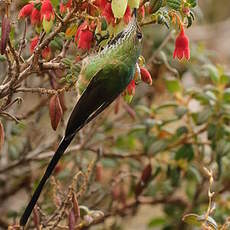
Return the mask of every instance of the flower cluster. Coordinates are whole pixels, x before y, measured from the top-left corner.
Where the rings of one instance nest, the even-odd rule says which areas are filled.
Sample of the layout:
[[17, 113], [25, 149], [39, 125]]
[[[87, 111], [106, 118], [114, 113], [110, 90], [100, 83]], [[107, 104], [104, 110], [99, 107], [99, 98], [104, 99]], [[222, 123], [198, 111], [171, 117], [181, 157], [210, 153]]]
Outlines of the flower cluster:
[[[148, 13], [148, 11], [144, 4], [141, 4], [141, 1], [128, 1], [128, 4], [120, 5], [117, 1], [101, 0], [95, 0], [90, 3], [86, 2], [82, 2], [79, 6], [81, 11], [86, 11], [90, 15], [94, 17], [98, 17], [98, 12], [105, 20], [108, 25], [114, 27], [122, 21], [124, 25], [128, 24], [131, 18], [132, 8], [138, 8], [138, 13], [141, 18], [144, 18], [146, 9]], [[51, 0], [36, 0], [38, 1], [31, 2], [25, 5], [20, 11], [18, 17], [19, 19], [23, 19], [29, 17], [32, 25], [35, 25], [39, 27], [42, 26], [45, 32], [48, 33], [51, 31], [55, 18], [54, 9], [52, 5]], [[92, 47], [94, 38], [94, 32], [97, 28], [98, 22], [95, 26], [95, 22], [90, 19], [85, 19], [85, 21], [77, 28], [72, 36], [75, 34], [75, 42], [79, 49], [88, 50]], [[180, 60], [183, 58], [189, 60], [190, 56], [189, 42], [189, 38], [185, 34], [183, 24], [176, 14], [172, 14], [180, 26], [181, 30], [176, 39], [175, 44], [175, 48], [173, 58], [177, 58]], [[73, 5], [73, 0], [60, 0], [60, 4], [59, 9], [61, 15], [66, 13], [70, 10]], [[147, 78], [143, 78], [145, 82], [151, 82], [150, 78], [146, 74], [141, 76], [147, 76]], [[140, 70], [144, 73], [144, 69]]]
[[50, 0], [44, 0], [41, 2], [41, 6], [39, 3], [36, 4], [32, 2], [33, 3], [29, 3], [22, 8], [19, 13], [18, 17], [19, 19], [23, 19], [27, 17], [30, 17], [31, 24], [34, 25], [40, 26], [42, 22], [43, 27], [47, 34], [48, 33], [49, 33], [52, 27], [55, 17], [54, 10], [52, 4]]
[[18, 17], [20, 19], [24, 19], [26, 17], [30, 17], [31, 23], [31, 24], [36, 25], [40, 23], [40, 12], [34, 5], [34, 3], [30, 3], [26, 5], [20, 10]]

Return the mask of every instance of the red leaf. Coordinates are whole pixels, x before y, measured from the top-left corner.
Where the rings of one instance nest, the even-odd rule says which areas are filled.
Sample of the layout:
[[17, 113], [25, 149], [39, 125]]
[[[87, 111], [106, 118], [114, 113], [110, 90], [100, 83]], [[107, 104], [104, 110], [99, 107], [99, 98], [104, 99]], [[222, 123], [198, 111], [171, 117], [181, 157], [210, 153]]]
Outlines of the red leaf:
[[10, 31], [10, 23], [9, 19], [5, 16], [3, 16], [2, 23], [2, 27], [1, 40], [0, 44], [1, 52], [2, 56], [5, 52], [7, 43], [8, 43]]
[[115, 102], [114, 111], [115, 114], [118, 114], [120, 106], [121, 97], [119, 96], [116, 100]]
[[67, 107], [65, 101], [65, 97], [64, 93], [61, 93], [59, 96], [60, 103], [63, 111], [63, 114], [67, 109]]
[[150, 178], [152, 173], [152, 168], [151, 164], [149, 164], [143, 169], [141, 179], [145, 184]]
[[4, 139], [5, 133], [4, 132], [4, 128], [1, 122], [0, 123], [0, 152], [2, 148], [4, 143]]
[[95, 173], [95, 179], [97, 182], [101, 182], [103, 173], [103, 166], [102, 165], [98, 163], [96, 166]]
[[152, 173], [152, 168], [151, 164], [149, 164], [143, 169], [141, 177], [139, 181], [136, 186], [135, 193], [136, 197], [138, 197], [142, 192], [144, 188], [145, 188], [149, 181], [151, 177]]
[[51, 97], [49, 107], [49, 111], [50, 115], [51, 125], [54, 130], [56, 130], [61, 118], [63, 114], [62, 108], [60, 102], [58, 95], [55, 95]]
[[28, 3], [30, 4], [26, 4], [20, 11], [18, 17], [18, 19], [20, 19], [30, 16], [34, 8], [34, 4], [32, 3]]
[[73, 208], [72, 208], [69, 213], [68, 220], [69, 218], [69, 230], [74, 230], [75, 228], [75, 226], [76, 222], [74, 213]]
[[75, 217], [75, 221], [77, 221], [80, 216], [80, 211], [78, 203], [78, 201], [75, 194], [74, 193], [72, 199], [73, 205], [73, 209]]
[[38, 230], [39, 228], [40, 222], [40, 218], [39, 213], [36, 205], [33, 210], [33, 220], [35, 225]]

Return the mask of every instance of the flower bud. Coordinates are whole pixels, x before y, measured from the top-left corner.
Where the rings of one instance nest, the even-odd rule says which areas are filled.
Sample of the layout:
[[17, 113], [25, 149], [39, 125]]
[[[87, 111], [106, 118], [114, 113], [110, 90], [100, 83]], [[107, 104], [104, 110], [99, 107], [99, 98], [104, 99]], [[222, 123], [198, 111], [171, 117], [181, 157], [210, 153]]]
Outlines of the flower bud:
[[49, 33], [52, 28], [53, 24], [53, 22], [55, 18], [53, 7], [51, 2], [49, 1], [51, 0], [43, 0], [41, 7], [41, 12], [40, 10], [41, 15], [41, 19], [42, 21], [43, 27], [46, 33]]
[[152, 85], [152, 80], [151, 76], [149, 72], [146, 68], [142, 67], [140, 67], [141, 77], [142, 81], [150, 85]]
[[36, 25], [40, 23], [40, 17], [41, 19], [40, 12], [38, 9], [34, 8], [32, 11], [32, 12], [30, 16], [31, 23], [32, 25]]
[[34, 8], [34, 4], [32, 3], [30, 3], [26, 5], [20, 10], [18, 17], [20, 19], [22, 19], [31, 15], [32, 11]]

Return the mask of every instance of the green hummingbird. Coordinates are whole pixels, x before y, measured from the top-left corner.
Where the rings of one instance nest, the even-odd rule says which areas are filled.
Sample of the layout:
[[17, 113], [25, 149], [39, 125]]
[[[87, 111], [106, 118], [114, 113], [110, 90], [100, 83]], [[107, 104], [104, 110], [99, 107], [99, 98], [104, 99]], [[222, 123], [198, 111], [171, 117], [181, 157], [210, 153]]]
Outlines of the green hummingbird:
[[79, 76], [79, 88], [82, 93], [69, 118], [64, 136], [57, 149], [44, 174], [22, 216], [20, 220], [20, 225], [25, 226], [45, 184], [60, 159], [76, 134], [83, 127], [109, 106], [126, 88], [134, 76], [137, 63], [141, 50], [142, 33], [140, 28], [138, 25], [136, 17], [136, 11], [134, 8], [134, 15], [127, 27], [113, 38], [104, 49], [97, 54], [85, 58], [82, 63], [82, 67]]

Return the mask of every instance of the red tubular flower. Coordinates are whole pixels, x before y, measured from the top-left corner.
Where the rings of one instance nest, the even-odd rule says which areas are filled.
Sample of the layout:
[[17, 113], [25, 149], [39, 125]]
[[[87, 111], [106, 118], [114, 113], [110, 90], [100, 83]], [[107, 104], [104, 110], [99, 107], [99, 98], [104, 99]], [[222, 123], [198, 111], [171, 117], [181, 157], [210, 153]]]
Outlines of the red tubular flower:
[[78, 48], [85, 49], [89, 50], [91, 48], [91, 44], [93, 39], [93, 33], [89, 30], [82, 30], [79, 35], [78, 46]]
[[41, 12], [40, 10], [41, 16], [41, 20], [46, 19], [44, 20], [51, 21], [49, 20], [54, 20], [54, 13], [52, 3], [51, 4], [50, 0], [43, 0], [41, 7]]
[[128, 95], [134, 95], [135, 93], [135, 82], [136, 81], [132, 80], [131, 81], [127, 87], [127, 91]]
[[31, 15], [30, 16], [31, 23], [32, 25], [36, 25], [40, 23], [40, 19], [41, 15], [40, 17], [40, 11], [38, 9], [34, 8], [32, 11]]
[[99, 5], [100, 3], [100, 8], [103, 9], [104, 9], [106, 5], [108, 2], [107, 0], [98, 0], [100, 1]]
[[[30, 45], [30, 53], [33, 54], [36, 47], [38, 43], [39, 39], [39, 38], [40, 37], [36, 36], [31, 40]], [[50, 47], [45, 47], [42, 51], [42, 56], [44, 59], [49, 60], [51, 56], [51, 51]]]
[[143, 5], [139, 7], [138, 12], [141, 16], [143, 19], [145, 16], [145, 9], [144, 5]]
[[30, 13], [31, 15], [33, 8], [34, 10], [34, 4], [32, 3], [30, 3], [26, 5], [20, 10], [18, 17], [20, 19], [30, 16]]
[[42, 51], [42, 56], [45, 60], [49, 61], [47, 60], [50, 60], [51, 56], [51, 48], [49, 47], [45, 47]]
[[36, 46], [37, 46], [39, 39], [39, 38], [40, 37], [36, 36], [31, 40], [30, 45], [30, 52], [32, 55], [34, 51]]
[[184, 30], [183, 26], [182, 28], [181, 26], [181, 31], [179, 35], [177, 37], [175, 43], [175, 48], [173, 56], [173, 58], [177, 58], [176, 57], [180, 60], [184, 57], [188, 60], [189, 60], [190, 56], [189, 41], [189, 38], [185, 35]]
[[152, 78], [149, 72], [146, 68], [142, 67], [140, 67], [141, 78], [143, 82], [148, 83], [146, 84], [152, 85]]
[[[104, 16], [108, 24], [112, 23], [114, 26], [115, 22], [115, 18], [114, 15], [112, 11], [111, 3], [107, 2], [105, 5], [105, 6], [102, 10], [102, 14], [100, 15]], [[103, 4], [104, 6], [104, 1]], [[101, 5], [102, 7], [102, 2]]]
[[80, 25], [75, 36], [75, 42], [77, 43], [77, 47], [80, 49], [84, 49], [88, 50], [92, 47], [91, 46], [93, 39], [93, 32], [91, 31], [87, 22], [84, 22], [84, 23]]
[[124, 16], [123, 20], [124, 19], [125, 24], [128, 24], [131, 18], [131, 10], [129, 6], [128, 5], [125, 13]]
[[68, 0], [68, 1], [69, 2], [65, 3], [62, 1], [61, 0], [60, 7], [60, 13], [62, 14], [66, 13], [67, 9], [70, 9], [72, 4], [72, 0]]

